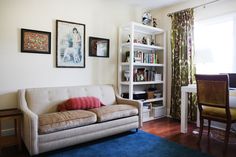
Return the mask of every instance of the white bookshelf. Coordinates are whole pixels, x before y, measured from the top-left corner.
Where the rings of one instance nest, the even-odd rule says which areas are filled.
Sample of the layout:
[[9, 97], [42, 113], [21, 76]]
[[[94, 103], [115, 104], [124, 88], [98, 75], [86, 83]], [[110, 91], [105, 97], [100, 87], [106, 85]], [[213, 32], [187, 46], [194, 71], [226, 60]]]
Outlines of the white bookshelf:
[[[129, 99], [133, 99], [133, 94], [139, 91], [146, 91], [149, 87], [153, 87], [160, 91], [161, 91], [161, 97], [155, 97], [148, 99], [142, 100], [143, 104], [153, 104], [156, 102], [163, 104], [161, 106], [156, 108], [153, 110], [151, 105], [149, 109], [144, 109], [144, 121], [148, 121], [157, 118], [165, 116], [166, 112], [166, 43], [165, 45], [166, 36], [165, 31], [162, 29], [149, 26], [134, 22], [130, 22], [129, 24], [121, 26], [119, 29], [119, 39], [118, 68], [118, 85], [119, 93], [122, 97], [122, 93], [128, 93]], [[137, 80], [136, 74], [140, 69], [144, 69], [145, 73], [144, 75], [145, 80]], [[140, 42], [143, 36], [144, 37], [155, 39], [153, 45]], [[154, 80], [153, 78], [154, 72], [159, 74], [162, 76], [160, 80]], [[136, 61], [136, 53], [141, 52], [141, 61]], [[130, 75], [129, 80], [125, 80], [124, 74], [125, 70]], [[129, 50], [129, 60], [127, 60], [126, 54]], [[154, 111], [158, 115], [152, 116]], [[127, 40], [130, 34], [129, 43]]]

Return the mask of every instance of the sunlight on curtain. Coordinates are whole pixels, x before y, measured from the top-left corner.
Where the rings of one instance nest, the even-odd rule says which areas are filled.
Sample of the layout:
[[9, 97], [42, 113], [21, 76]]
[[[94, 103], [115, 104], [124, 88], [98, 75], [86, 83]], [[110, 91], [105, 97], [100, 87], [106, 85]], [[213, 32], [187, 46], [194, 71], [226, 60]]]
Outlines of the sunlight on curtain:
[[225, 73], [236, 72], [236, 52], [235, 48], [236, 40], [236, 14], [230, 14], [232, 15], [223, 16], [212, 19], [205, 20], [203, 21], [195, 22], [194, 36], [195, 42], [195, 55], [194, 62], [196, 65], [196, 73], [200, 74], [210, 74]]

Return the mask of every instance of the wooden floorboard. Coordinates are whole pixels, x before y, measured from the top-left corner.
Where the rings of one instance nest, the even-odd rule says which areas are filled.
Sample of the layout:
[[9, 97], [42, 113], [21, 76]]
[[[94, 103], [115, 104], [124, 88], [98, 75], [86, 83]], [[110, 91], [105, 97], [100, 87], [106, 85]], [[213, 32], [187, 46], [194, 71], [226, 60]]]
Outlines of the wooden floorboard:
[[[189, 133], [185, 134], [180, 133], [180, 122], [169, 118], [163, 118], [161, 119], [155, 120], [147, 122], [145, 122], [143, 127], [142, 130], [161, 137], [185, 146], [189, 148], [204, 152], [205, 153], [212, 155], [214, 157], [236, 157], [236, 144], [230, 144], [228, 150], [227, 154], [222, 154], [223, 146], [224, 146], [223, 142], [215, 139], [209, 138], [209, 141], [206, 134], [206, 131], [203, 135], [202, 141], [200, 146], [197, 145], [197, 143], [198, 135], [193, 133], [192, 131], [197, 129], [194, 124], [189, 124], [188, 127], [188, 132]], [[17, 151], [17, 147], [11, 147], [7, 148], [4, 148], [1, 153], [0, 156], [3, 157], [29, 157], [29, 155], [26, 149], [24, 147], [22, 151]]]

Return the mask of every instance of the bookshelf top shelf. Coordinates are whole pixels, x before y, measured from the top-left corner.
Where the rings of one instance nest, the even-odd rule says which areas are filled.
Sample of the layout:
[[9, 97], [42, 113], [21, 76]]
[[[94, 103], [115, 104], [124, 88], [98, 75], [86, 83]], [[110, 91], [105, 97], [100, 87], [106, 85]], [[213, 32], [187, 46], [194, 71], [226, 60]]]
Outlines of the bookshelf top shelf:
[[137, 32], [145, 34], [159, 34], [164, 33], [164, 30], [162, 29], [150, 26], [144, 25], [140, 23], [135, 22], [131, 22], [127, 25], [125, 25], [122, 27], [126, 30], [130, 30], [133, 25], [135, 32]]

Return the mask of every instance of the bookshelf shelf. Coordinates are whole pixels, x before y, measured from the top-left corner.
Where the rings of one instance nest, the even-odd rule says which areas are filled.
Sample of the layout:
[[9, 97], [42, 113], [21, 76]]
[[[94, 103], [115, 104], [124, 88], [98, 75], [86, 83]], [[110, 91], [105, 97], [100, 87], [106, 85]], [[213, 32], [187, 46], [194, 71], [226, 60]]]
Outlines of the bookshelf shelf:
[[[150, 66], [153, 67], [151, 66], [156, 67], [164, 67], [164, 64], [148, 63], [133, 63], [134, 66], [142, 66], [147, 67], [145, 66]], [[121, 64], [124, 66], [129, 66], [129, 62], [122, 62]]]
[[[141, 85], [154, 84], [163, 84], [163, 81], [141, 81], [139, 82], [133, 82], [133, 85]], [[130, 85], [130, 82], [126, 81], [120, 83], [123, 85]]]
[[[149, 50], [163, 50], [164, 48], [160, 46], [150, 45], [143, 44], [139, 43], [133, 43], [134, 49]], [[122, 47], [130, 47], [131, 45], [131, 43], [124, 43], [123, 42]]]
[[142, 102], [147, 103], [158, 101], [163, 101], [163, 100], [162, 96], [161, 98], [158, 98], [148, 99]]

